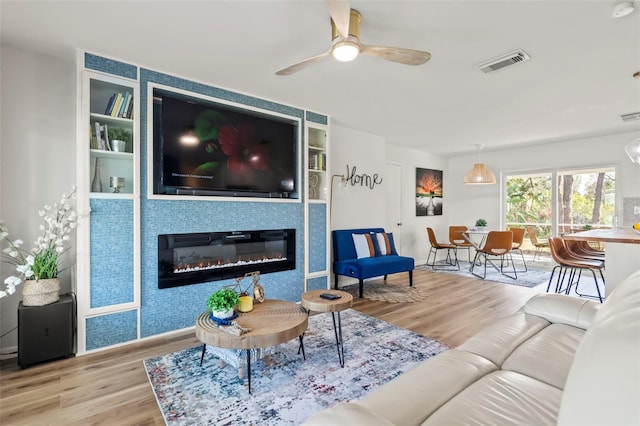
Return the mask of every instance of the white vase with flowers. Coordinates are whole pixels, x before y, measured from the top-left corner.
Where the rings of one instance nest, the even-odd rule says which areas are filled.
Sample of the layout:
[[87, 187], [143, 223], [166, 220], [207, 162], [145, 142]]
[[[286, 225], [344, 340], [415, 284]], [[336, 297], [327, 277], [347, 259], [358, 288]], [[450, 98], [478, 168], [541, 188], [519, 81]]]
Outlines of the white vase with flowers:
[[8, 296], [14, 293], [17, 286], [24, 282], [23, 295], [23, 306], [40, 306], [53, 303], [59, 299], [59, 280], [58, 275], [61, 270], [61, 258], [63, 254], [69, 247], [72, 231], [76, 228], [77, 216], [71, 205], [71, 200], [76, 199], [76, 189], [74, 186], [69, 194], [63, 194], [61, 200], [52, 206], [46, 205], [38, 212], [44, 223], [39, 226], [41, 234], [36, 240], [33, 247], [30, 251], [25, 249], [23, 240], [19, 239], [12, 240], [9, 236], [9, 231], [4, 221], [0, 220], [0, 242], [5, 243], [6, 247], [2, 251], [2, 260], [15, 265], [18, 274], [10, 276], [4, 280], [6, 288], [0, 290], [0, 298]]

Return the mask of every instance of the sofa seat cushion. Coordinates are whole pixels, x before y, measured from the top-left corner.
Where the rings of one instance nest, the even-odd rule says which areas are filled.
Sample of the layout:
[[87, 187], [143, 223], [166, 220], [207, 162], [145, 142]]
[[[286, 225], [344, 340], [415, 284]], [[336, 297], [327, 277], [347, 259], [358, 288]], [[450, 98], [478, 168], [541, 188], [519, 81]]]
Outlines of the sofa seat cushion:
[[502, 366], [502, 370], [511, 370], [544, 382], [559, 389], [563, 389], [577, 348], [586, 330], [562, 324], [551, 324], [518, 347], [506, 360]]
[[500, 370], [489, 374], [472, 384], [439, 409], [422, 424], [427, 425], [502, 425], [506, 424], [521, 425], [555, 425], [559, 410], [562, 391], [557, 388], [516, 372]]
[[[339, 404], [328, 409], [315, 414], [305, 421], [305, 425], [356, 425], [385, 424], [374, 422], [370, 423], [357, 421], [363, 419], [362, 408], [371, 413], [371, 419], [381, 419], [394, 425], [416, 425], [421, 423], [441, 406], [483, 376], [495, 371], [497, 367], [486, 359], [467, 352], [451, 349], [429, 359], [407, 372], [380, 386], [357, 401]], [[336, 421], [337, 417], [348, 413], [343, 406], [357, 404], [358, 417], [343, 422]]]
[[389, 255], [390, 256], [381, 256], [357, 259], [353, 259], [334, 262], [334, 273], [340, 275], [355, 277], [365, 279], [394, 273], [410, 271], [414, 269], [414, 259], [409, 257]]

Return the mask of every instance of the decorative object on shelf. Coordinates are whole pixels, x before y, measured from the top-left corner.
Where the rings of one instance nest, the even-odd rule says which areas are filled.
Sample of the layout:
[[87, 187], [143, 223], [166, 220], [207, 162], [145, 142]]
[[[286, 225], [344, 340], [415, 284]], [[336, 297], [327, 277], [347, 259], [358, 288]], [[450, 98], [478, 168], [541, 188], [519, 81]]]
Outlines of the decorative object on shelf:
[[91, 192], [102, 192], [102, 185], [100, 171], [101, 173], [100, 166], [100, 158], [96, 158], [95, 162], [94, 175], [92, 181], [91, 188]]
[[264, 288], [259, 281], [260, 277], [260, 273], [261, 272], [258, 271], [247, 274], [251, 276], [252, 280], [254, 298], [256, 303], [260, 303], [264, 302], [265, 298], [265, 293]]
[[480, 218], [476, 220], [475, 225], [475, 230], [480, 231], [485, 230], [487, 226], [487, 221], [484, 219]]
[[465, 174], [464, 180], [464, 184], [474, 184], [478, 185], [485, 184], [495, 184], [496, 180], [495, 176], [484, 164], [480, 162], [480, 152], [483, 146], [482, 144], [476, 144], [477, 150], [478, 162], [474, 164], [474, 168]]
[[234, 313], [234, 309], [239, 301], [238, 293], [229, 288], [223, 288], [216, 291], [210, 295], [207, 302], [207, 306], [211, 312], [214, 318], [223, 319], [228, 319], [232, 317]]
[[416, 168], [416, 216], [427, 216], [442, 215], [443, 209], [442, 201], [443, 199], [443, 171], [430, 169]]
[[625, 146], [625, 151], [631, 160], [633, 162], [640, 165], [640, 136], [630, 142]]
[[238, 311], [244, 313], [245, 313], [249, 312], [253, 310], [253, 298], [247, 294], [243, 294], [239, 296]]
[[112, 127], [108, 129], [108, 135], [112, 148], [114, 152], [126, 152], [126, 148], [127, 144], [131, 141], [131, 132], [127, 129], [120, 127]]
[[58, 275], [62, 270], [62, 258], [68, 247], [71, 231], [76, 228], [77, 215], [70, 203], [76, 196], [76, 187], [72, 187], [71, 193], [63, 194], [61, 200], [52, 206], [46, 205], [38, 213], [45, 223], [39, 227], [43, 234], [34, 241], [34, 248], [29, 251], [23, 248], [24, 241], [19, 239], [13, 240], [9, 238], [8, 229], [0, 219], [0, 240], [4, 240], [8, 244], [2, 251], [2, 260], [15, 265], [19, 275], [5, 278], [6, 290], [0, 290], [0, 298], [13, 294], [16, 286], [25, 281], [23, 306], [40, 306], [58, 301], [59, 284]]
[[120, 189], [124, 187], [125, 185], [125, 179], [124, 177], [110, 176], [110, 187], [114, 189], [113, 193], [120, 193]]
[[319, 176], [315, 174], [311, 174], [309, 177], [309, 198], [312, 199], [318, 199], [318, 190]]

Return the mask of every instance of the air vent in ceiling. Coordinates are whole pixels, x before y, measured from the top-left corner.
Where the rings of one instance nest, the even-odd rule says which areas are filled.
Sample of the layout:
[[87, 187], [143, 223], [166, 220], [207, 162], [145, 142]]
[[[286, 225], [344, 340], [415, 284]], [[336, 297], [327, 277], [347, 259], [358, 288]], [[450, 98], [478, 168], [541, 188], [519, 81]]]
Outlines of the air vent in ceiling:
[[640, 120], [640, 112], [633, 112], [635, 113], [631, 113], [620, 115], [620, 119], [621, 118], [623, 122], [633, 121]]
[[521, 50], [516, 50], [518, 51], [511, 52], [494, 59], [490, 60], [478, 65], [479, 69], [485, 73], [489, 73], [515, 64], [529, 60], [530, 56]]

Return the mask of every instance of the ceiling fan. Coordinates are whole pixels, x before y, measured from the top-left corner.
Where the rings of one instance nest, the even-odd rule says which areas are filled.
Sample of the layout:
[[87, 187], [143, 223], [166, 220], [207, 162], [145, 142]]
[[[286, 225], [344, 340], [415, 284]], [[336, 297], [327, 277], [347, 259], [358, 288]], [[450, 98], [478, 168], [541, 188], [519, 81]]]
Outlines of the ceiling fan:
[[349, 61], [355, 59], [360, 53], [378, 57], [386, 60], [409, 65], [421, 65], [428, 61], [432, 55], [428, 52], [411, 49], [393, 47], [373, 46], [364, 45], [359, 41], [361, 16], [359, 12], [350, 8], [349, 1], [333, 0], [326, 0], [331, 18], [332, 36], [332, 45], [330, 50], [299, 62], [277, 71], [276, 75], [286, 76], [299, 71], [311, 64], [320, 61], [331, 54], [339, 61]]

